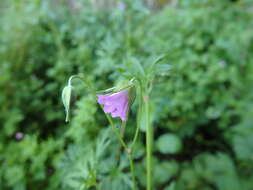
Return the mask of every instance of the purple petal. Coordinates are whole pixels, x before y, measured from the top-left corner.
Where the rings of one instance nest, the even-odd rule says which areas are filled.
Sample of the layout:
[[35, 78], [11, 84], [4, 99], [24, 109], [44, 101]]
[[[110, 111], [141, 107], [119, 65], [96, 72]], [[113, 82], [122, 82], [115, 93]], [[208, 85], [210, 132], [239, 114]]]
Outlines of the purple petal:
[[25, 135], [21, 132], [17, 132], [15, 135], [16, 140], [21, 140], [24, 136]]
[[118, 117], [120, 117], [120, 110], [116, 109], [111, 113], [111, 114], [113, 118]]
[[104, 111], [105, 113], [109, 113], [113, 112], [116, 108], [113, 106], [109, 106], [105, 105], [104, 107]]
[[128, 90], [123, 90], [125, 91], [122, 91], [112, 94], [109, 96], [107, 98], [108, 101], [112, 101], [117, 100], [121, 98], [125, 98], [126, 97], [127, 99], [128, 95]]
[[98, 103], [100, 104], [104, 104], [106, 100], [109, 95], [97, 95], [98, 99]]
[[121, 118], [122, 120], [126, 120], [128, 108], [128, 101], [126, 101], [126, 104], [125, 102], [123, 109], [122, 107]]
[[107, 113], [111, 113], [112, 117], [120, 117], [122, 121], [123, 120], [126, 120], [128, 108], [128, 90], [124, 90], [113, 94], [101, 95], [97, 95], [99, 104], [104, 104], [104, 112]]

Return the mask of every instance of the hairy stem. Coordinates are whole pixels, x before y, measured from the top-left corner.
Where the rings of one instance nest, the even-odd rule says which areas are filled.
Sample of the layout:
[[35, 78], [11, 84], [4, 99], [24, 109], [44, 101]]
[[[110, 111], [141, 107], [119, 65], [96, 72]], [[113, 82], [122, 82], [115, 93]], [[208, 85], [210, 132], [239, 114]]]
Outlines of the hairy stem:
[[[108, 114], [105, 114], [107, 118], [107, 119], [109, 122], [113, 130], [121, 144], [123, 148], [127, 151], [128, 151], [128, 148], [121, 135], [114, 124], [112, 120]], [[102, 109], [104, 108], [100, 105]]]
[[128, 152], [128, 158], [130, 163], [130, 167], [132, 179], [133, 186], [133, 190], [136, 190], [136, 184], [135, 175], [134, 171], [135, 171], [134, 167], [134, 163], [131, 155], [131, 152]]
[[147, 190], [151, 190], [152, 188], [152, 130], [150, 122], [149, 113], [149, 102], [148, 97], [147, 95], [143, 97], [144, 99], [144, 110], [145, 114], [146, 132], [146, 166], [147, 174], [146, 176]]

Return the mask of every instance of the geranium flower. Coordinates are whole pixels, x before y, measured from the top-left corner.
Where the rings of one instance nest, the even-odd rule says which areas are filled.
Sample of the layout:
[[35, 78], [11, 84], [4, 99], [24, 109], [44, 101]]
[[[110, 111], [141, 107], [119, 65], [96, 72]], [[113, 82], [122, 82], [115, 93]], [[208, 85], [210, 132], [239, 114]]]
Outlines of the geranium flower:
[[21, 132], [17, 132], [15, 135], [16, 140], [22, 140], [24, 136], [25, 135]]
[[113, 118], [118, 117], [120, 117], [122, 121], [128, 120], [127, 119], [127, 115], [129, 104], [129, 91], [127, 88], [126, 90], [118, 91], [120, 92], [110, 94], [102, 95], [97, 95], [98, 99], [98, 103], [104, 105], [103, 109], [105, 113], [109, 113], [111, 114]]

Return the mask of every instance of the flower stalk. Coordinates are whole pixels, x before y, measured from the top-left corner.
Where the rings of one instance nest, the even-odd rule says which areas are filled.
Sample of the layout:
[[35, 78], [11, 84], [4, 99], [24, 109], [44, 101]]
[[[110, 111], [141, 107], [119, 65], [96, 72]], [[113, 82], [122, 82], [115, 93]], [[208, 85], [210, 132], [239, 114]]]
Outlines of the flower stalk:
[[145, 122], [146, 128], [146, 172], [147, 172], [146, 176], [147, 190], [151, 190], [152, 188], [152, 146], [153, 136], [152, 129], [150, 121], [149, 106], [149, 102], [148, 98], [149, 98], [147, 94], [144, 97], [143, 95], [144, 107]]

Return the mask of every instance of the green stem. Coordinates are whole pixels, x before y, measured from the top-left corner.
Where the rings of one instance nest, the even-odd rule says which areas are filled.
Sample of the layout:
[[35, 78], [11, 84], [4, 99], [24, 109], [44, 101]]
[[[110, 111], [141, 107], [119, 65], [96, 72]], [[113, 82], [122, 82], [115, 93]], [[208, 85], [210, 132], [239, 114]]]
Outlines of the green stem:
[[[136, 190], [136, 186], [134, 170], [134, 163], [131, 155], [132, 153], [131, 154], [131, 149], [129, 149], [123, 139], [123, 134], [119, 133], [119, 132], [115, 126], [112, 120], [108, 114], [106, 114], [106, 116], [115, 133], [119, 140], [122, 146], [125, 150], [127, 154], [130, 165], [130, 169], [131, 173], [133, 186], [133, 190]], [[121, 125], [125, 125], [123, 126], [124, 128], [126, 124], [125, 122]], [[101, 107], [102, 109], [102, 106]]]
[[141, 87], [140, 86], [138, 99], [139, 105], [137, 115], [137, 124], [134, 137], [131, 145], [131, 148], [133, 148], [137, 140], [139, 133], [139, 131], [141, 123], [140, 120], [141, 122], [141, 116], [143, 108], [142, 99], [143, 98], [142, 95]]
[[133, 148], [137, 140], [139, 132], [140, 126], [138, 123], [136, 129], [135, 133], [131, 146], [131, 148]]
[[[121, 135], [115, 126], [112, 120], [108, 114], [105, 114], [107, 118], [107, 119], [109, 122], [113, 130], [116, 135], [122, 146], [127, 151], [129, 151], [128, 148]], [[104, 108], [100, 105], [100, 106], [102, 109]]]
[[146, 175], [147, 190], [151, 190], [152, 188], [152, 129], [150, 123], [149, 113], [149, 109], [148, 96], [145, 96], [144, 99], [144, 109], [145, 113], [146, 129], [146, 159], [147, 177]]
[[122, 138], [123, 140], [124, 138], [125, 131], [126, 125], [126, 121], [122, 121], [122, 123], [120, 129], [120, 134]]
[[136, 190], [136, 184], [134, 172], [135, 168], [134, 170], [134, 164], [131, 154], [131, 152], [128, 152], [128, 158], [130, 163], [130, 167], [132, 179], [133, 185], [133, 190]]

